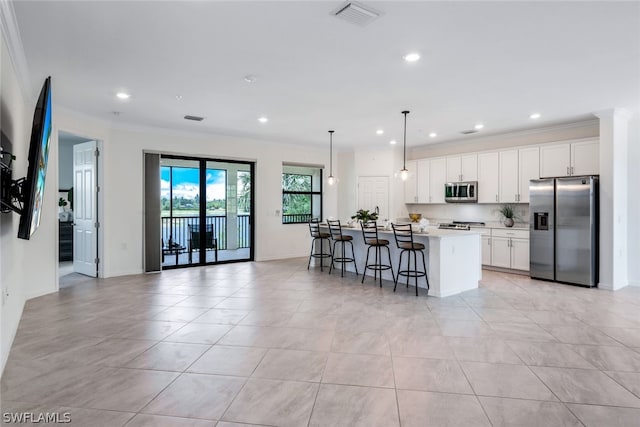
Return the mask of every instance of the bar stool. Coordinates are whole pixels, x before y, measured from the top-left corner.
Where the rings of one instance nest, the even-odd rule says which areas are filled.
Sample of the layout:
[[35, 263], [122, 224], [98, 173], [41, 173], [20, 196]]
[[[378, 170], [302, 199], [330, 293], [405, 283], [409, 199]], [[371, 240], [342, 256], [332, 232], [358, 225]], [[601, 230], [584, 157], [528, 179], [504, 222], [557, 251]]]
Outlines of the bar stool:
[[[382, 270], [391, 270], [392, 277], [395, 283], [397, 280], [394, 274], [390, 257], [389, 241], [384, 239], [379, 239], [377, 225], [375, 221], [370, 221], [366, 223], [361, 223], [361, 225], [364, 241], [368, 246], [365, 266], [365, 270], [363, 274], [362, 282], [363, 284], [366, 273], [366, 269], [370, 269], [374, 270], [374, 280], [376, 279], [379, 271], [379, 275], [380, 287], [382, 287]], [[385, 247], [387, 249], [389, 264], [382, 264], [382, 254], [381, 248]], [[369, 264], [369, 256], [371, 248], [374, 248], [375, 256], [375, 261], [373, 264]]]
[[[334, 263], [335, 262], [341, 263], [341, 277], [344, 277], [344, 263], [353, 262], [356, 271], [356, 275], [358, 275], [357, 266], [355, 259], [354, 250], [352, 241], [353, 239], [351, 235], [342, 235], [342, 228], [339, 220], [327, 220], [332, 241], [333, 239], [332, 261], [329, 273], [335, 268]], [[352, 257], [345, 257], [345, 243], [349, 243], [351, 245]], [[336, 249], [335, 244], [341, 242], [341, 257], [336, 257]]]
[[[320, 263], [321, 271], [323, 271], [323, 258], [332, 258], [330, 238], [330, 234], [325, 232], [320, 232], [320, 223], [318, 219], [314, 218], [309, 221], [310, 234], [313, 239], [311, 245], [311, 250], [308, 263], [308, 269], [309, 271], [310, 263], [312, 258], [320, 258]], [[324, 248], [323, 241], [327, 240], [329, 244], [329, 253], [325, 253], [323, 249]], [[314, 252], [315, 247], [318, 240], [320, 240], [320, 251], [315, 253]]]
[[[425, 258], [423, 250], [425, 249], [424, 244], [413, 241], [413, 234], [411, 224], [392, 224], [393, 231], [397, 246], [401, 251], [398, 269], [398, 274], [395, 281], [394, 292], [396, 291], [398, 280], [401, 275], [407, 277], [407, 289], [409, 285], [409, 277], [415, 278], [416, 296], [418, 296], [418, 277], [424, 276], [426, 281], [428, 294], [429, 286]], [[423, 271], [417, 270], [417, 252], [421, 252], [423, 265]], [[406, 270], [401, 270], [402, 260], [402, 256], [408, 251], [407, 265]], [[411, 254], [413, 254], [413, 261], [414, 269], [411, 269]]]

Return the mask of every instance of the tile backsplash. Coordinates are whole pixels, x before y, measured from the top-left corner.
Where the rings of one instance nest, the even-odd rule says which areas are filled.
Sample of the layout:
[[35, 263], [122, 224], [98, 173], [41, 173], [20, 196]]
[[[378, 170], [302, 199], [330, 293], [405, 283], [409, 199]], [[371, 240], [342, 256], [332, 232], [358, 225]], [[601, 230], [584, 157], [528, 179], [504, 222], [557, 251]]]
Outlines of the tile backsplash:
[[[487, 204], [465, 203], [459, 203], [457, 204], [410, 204], [406, 205], [408, 212], [413, 212], [421, 214], [432, 222], [449, 222], [454, 220], [461, 221], [495, 222], [500, 221], [500, 216], [497, 211], [504, 204]], [[524, 223], [529, 223], [529, 204], [516, 204], [516, 211], [520, 218], [515, 222]]]

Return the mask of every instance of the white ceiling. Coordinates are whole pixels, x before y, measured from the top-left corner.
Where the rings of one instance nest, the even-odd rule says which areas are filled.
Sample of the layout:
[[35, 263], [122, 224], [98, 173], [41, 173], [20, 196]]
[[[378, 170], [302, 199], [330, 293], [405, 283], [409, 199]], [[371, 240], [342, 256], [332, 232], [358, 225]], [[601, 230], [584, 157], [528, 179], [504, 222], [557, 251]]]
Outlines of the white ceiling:
[[[38, 89], [47, 75], [52, 75], [55, 105], [118, 123], [244, 136], [273, 141], [328, 145], [328, 129], [335, 129], [335, 147], [386, 147], [390, 138], [402, 143], [402, 110], [409, 108], [407, 145], [415, 145], [461, 138], [460, 132], [482, 121], [485, 134], [584, 118], [592, 112], [620, 106], [637, 112], [640, 101], [640, 2], [364, 2], [383, 12], [382, 17], [363, 28], [330, 16], [343, 1], [300, 2], [85, 2], [13, 2], [28, 66], [31, 86]], [[412, 50], [423, 55], [420, 61], [409, 65], [401, 57]], [[133, 95], [129, 101], [116, 100], [115, 93], [124, 89]], [[205, 116], [202, 123], [184, 121], [185, 114]], [[544, 115], [536, 123], [527, 117], [535, 111]], [[249, 85], [242, 78], [251, 73], [258, 79]], [[262, 114], [271, 119], [266, 125], [257, 122]], [[386, 130], [382, 137], [375, 134], [377, 127]], [[430, 131], [439, 133], [436, 139], [427, 138]]]

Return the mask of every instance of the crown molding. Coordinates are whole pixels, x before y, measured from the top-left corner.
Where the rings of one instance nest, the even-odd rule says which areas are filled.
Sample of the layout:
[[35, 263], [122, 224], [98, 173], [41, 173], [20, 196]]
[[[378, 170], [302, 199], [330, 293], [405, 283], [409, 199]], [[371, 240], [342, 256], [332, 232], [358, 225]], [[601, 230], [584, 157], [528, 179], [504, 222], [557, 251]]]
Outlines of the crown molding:
[[9, 52], [10, 59], [16, 72], [16, 76], [25, 100], [31, 101], [35, 96], [34, 90], [30, 82], [28, 65], [15, 14], [12, 1], [8, 0], [0, 0], [0, 26], [2, 29], [2, 34]]
[[610, 109], [602, 110], [592, 113], [597, 117], [601, 119], [604, 118], [614, 118], [612, 117], [620, 118], [625, 120], [629, 120], [634, 114], [630, 111], [624, 108], [612, 108]]

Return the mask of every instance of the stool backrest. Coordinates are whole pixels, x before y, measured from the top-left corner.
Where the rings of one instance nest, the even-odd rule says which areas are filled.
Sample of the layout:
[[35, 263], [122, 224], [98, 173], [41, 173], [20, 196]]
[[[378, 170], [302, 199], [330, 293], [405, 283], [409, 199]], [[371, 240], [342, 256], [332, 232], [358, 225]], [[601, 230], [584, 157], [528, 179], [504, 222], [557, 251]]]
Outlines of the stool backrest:
[[309, 226], [311, 237], [315, 238], [320, 237], [320, 222], [318, 218], [312, 218], [309, 222]]
[[411, 224], [392, 224], [392, 226], [397, 247], [400, 248], [402, 243], [410, 243], [413, 247], [413, 236]]
[[331, 237], [333, 239], [342, 238], [342, 231], [341, 227], [340, 220], [327, 220]]
[[365, 243], [370, 244], [375, 244], [378, 240], [378, 230], [377, 225], [375, 221], [369, 221], [367, 222], [362, 222], [361, 225], [363, 236]]

